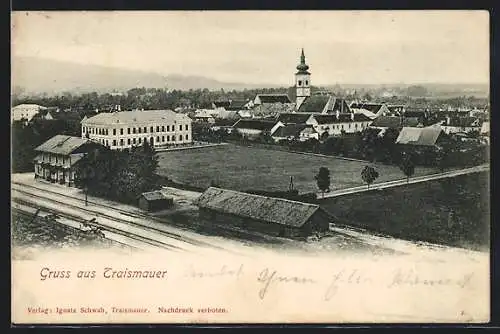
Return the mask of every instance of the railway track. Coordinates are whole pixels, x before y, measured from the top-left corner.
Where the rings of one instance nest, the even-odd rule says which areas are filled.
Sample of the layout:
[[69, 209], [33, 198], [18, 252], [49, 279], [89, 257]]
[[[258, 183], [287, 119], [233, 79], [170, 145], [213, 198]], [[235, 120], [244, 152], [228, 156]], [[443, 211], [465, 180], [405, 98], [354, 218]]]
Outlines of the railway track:
[[[194, 246], [206, 247], [218, 250], [228, 251], [222, 247], [218, 246], [202, 241], [175, 233], [136, 222], [123, 220], [99, 211], [65, 202], [54, 199], [49, 199], [52, 201], [75, 209], [82, 210], [88, 213], [101, 216], [101, 217], [132, 226], [137, 227], [156, 233], [163, 236], [175, 239], [182, 242], [188, 243]], [[27, 196], [48, 199], [48, 198], [34, 194], [22, 189], [18, 189], [21, 187], [29, 188], [53, 194], [55, 196], [64, 196], [83, 203], [85, 202], [85, 200], [77, 197], [64, 195], [58, 192], [52, 190], [44, 189], [35, 186], [12, 181], [12, 190], [19, 192]], [[166, 220], [144, 214], [134, 213], [121, 209], [105, 204], [89, 201], [88, 203], [102, 208], [111, 209], [123, 215], [131, 218], [152, 220], [163, 224], [168, 223]]]
[[[99, 228], [103, 231], [124, 237], [143, 244], [147, 247], [137, 247], [125, 242], [121, 242], [114, 240], [112, 241], [138, 249], [153, 248], [174, 251], [183, 250], [178, 247], [143, 236], [127, 232], [117, 228], [112, 227], [108, 225], [102, 224], [96, 221], [91, 223], [87, 220], [77, 216], [66, 213], [63, 213], [57, 210], [44, 207], [42, 208], [38, 205], [19, 199], [15, 199], [14, 201], [24, 207], [30, 207], [34, 209], [40, 209], [40, 214], [53, 214], [67, 219], [74, 222], [81, 223], [85, 223]], [[32, 217], [29, 212], [20, 208], [12, 207], [13, 211], [21, 212], [27, 216]]]
[[[18, 206], [12, 207], [12, 213], [17, 216], [26, 218], [31, 220], [34, 216], [33, 210], [27, 210], [25, 206], [23, 204], [24, 208], [22, 208]], [[139, 250], [142, 248], [129, 244], [131, 243], [126, 243], [121, 241], [115, 240], [110, 240], [115, 244], [117, 244], [121, 246], [133, 249]], [[45, 212], [41, 210], [39, 210], [37, 217], [42, 218], [45, 216], [52, 214], [49, 212]], [[32, 208], [36, 211], [37, 211], [37, 208]], [[31, 208], [33, 207], [28, 207]]]

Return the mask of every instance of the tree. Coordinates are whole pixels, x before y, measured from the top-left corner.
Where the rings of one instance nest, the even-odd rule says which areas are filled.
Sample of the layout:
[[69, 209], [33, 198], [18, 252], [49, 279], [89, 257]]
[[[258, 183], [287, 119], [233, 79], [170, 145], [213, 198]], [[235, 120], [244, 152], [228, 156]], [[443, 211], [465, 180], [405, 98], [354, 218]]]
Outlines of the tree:
[[318, 172], [318, 173], [315, 177], [317, 184], [318, 188], [322, 191], [323, 198], [324, 196], [324, 192], [330, 189], [330, 173], [329, 169], [325, 167], [321, 167]]
[[400, 168], [401, 170], [407, 178], [407, 183], [409, 183], [409, 178], [414, 174], [415, 170], [415, 164], [411, 156], [407, 155], [405, 156], [404, 156], [400, 165]]
[[367, 184], [369, 190], [370, 183], [371, 185], [379, 176], [379, 174], [377, 170], [373, 167], [369, 166], [365, 166], [361, 173], [362, 180]]

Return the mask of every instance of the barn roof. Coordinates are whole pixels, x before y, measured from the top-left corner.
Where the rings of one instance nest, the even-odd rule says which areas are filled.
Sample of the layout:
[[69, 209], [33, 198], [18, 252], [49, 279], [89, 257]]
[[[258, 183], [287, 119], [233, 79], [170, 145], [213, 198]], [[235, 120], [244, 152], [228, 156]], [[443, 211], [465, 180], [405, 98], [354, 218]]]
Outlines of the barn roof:
[[213, 187], [209, 187], [195, 202], [199, 207], [247, 218], [277, 224], [294, 227], [300, 227], [306, 223], [310, 217], [320, 209], [319, 205], [305, 203], [279, 198], [275, 198], [262, 196]]
[[89, 142], [88, 140], [83, 138], [64, 135], [56, 135], [39, 146], [35, 150], [35, 151], [66, 155], [70, 154], [78, 148]]

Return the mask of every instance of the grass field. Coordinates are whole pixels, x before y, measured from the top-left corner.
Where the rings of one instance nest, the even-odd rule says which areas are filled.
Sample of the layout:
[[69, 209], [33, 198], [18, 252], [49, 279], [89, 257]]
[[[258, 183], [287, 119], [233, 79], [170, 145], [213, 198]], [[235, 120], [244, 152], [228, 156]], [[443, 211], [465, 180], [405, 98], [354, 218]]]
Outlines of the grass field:
[[[333, 157], [325, 157], [229, 145], [218, 147], [158, 153], [159, 159], [158, 174], [168, 177], [178, 182], [199, 187], [208, 187], [212, 180], [221, 187], [237, 190], [263, 190], [272, 191], [287, 190], [292, 176], [295, 188], [301, 193], [318, 191], [314, 177], [320, 167], [328, 167], [331, 175], [331, 190], [347, 188], [362, 185], [361, 171], [367, 163], [344, 160]], [[403, 174], [398, 167], [378, 164], [369, 164], [376, 167], [380, 175], [376, 182], [381, 182], [405, 178]], [[437, 171], [431, 168], [416, 167], [415, 176], [429, 174]]]

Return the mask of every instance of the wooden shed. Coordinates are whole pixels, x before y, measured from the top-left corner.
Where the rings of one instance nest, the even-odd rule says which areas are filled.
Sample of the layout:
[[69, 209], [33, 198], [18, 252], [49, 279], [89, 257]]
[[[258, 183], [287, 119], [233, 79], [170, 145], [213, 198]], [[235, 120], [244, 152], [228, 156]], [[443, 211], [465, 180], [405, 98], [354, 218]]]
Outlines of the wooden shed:
[[286, 199], [262, 196], [213, 187], [210, 187], [195, 201], [202, 219], [235, 225], [248, 230], [253, 230], [277, 236], [290, 237], [306, 237], [315, 232], [326, 232], [329, 228], [329, 224], [334, 223], [335, 218], [316, 204], [305, 203]]
[[173, 199], [164, 195], [161, 191], [157, 190], [157, 191], [146, 192], [141, 194], [138, 200], [138, 204], [141, 209], [147, 211], [158, 211], [168, 209], [173, 206]]

